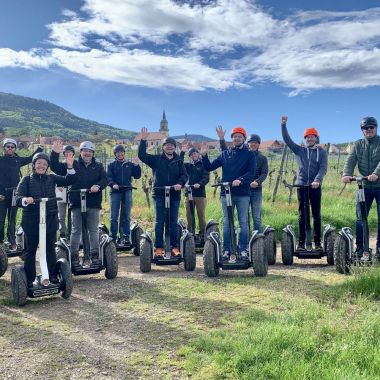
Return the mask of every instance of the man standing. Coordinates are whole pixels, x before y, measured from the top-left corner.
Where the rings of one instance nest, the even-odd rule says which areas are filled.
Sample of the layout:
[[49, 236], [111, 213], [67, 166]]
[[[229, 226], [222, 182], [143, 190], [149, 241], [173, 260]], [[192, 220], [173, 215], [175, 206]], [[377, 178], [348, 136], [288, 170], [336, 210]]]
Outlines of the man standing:
[[0, 243], [3, 243], [4, 239], [4, 229], [6, 216], [8, 216], [8, 220], [7, 237], [10, 244], [10, 250], [16, 250], [15, 237], [15, 230], [17, 207], [12, 205], [12, 199], [13, 189], [15, 189], [20, 180], [20, 168], [31, 163], [34, 155], [35, 154], [43, 151], [42, 147], [38, 147], [32, 155], [25, 157], [21, 157], [16, 153], [17, 143], [14, 139], [10, 138], [3, 139], [3, 156], [0, 157]]
[[[378, 224], [376, 251], [376, 258], [380, 261], [380, 182], [379, 178], [380, 174], [380, 138], [377, 134], [378, 123], [374, 117], [364, 117], [360, 125], [364, 138], [356, 141], [351, 152], [348, 157], [344, 166], [342, 179], [344, 183], [349, 183], [354, 171], [356, 164], [358, 165], [358, 170], [361, 176], [367, 176], [368, 180], [363, 183], [365, 198], [367, 217], [374, 199], [376, 199]], [[358, 258], [370, 260], [370, 257], [363, 257], [363, 230], [360, 218], [360, 210], [359, 199], [357, 195], [356, 216], [357, 216], [356, 225], [356, 251]]]
[[[202, 145], [203, 164], [206, 170], [211, 171], [216, 169], [222, 166], [222, 178], [221, 182], [232, 182], [231, 192], [233, 208], [237, 207], [238, 219], [240, 228], [239, 235], [239, 249], [243, 260], [249, 260], [248, 251], [249, 232], [248, 223], [248, 209], [250, 200], [249, 193], [249, 189], [255, 173], [256, 165], [256, 160], [254, 154], [248, 150], [248, 148], [244, 143], [246, 139], [246, 131], [240, 127], [234, 127], [231, 132], [231, 137], [233, 141], [233, 147], [225, 150], [211, 163], [207, 155], [208, 147], [207, 143]], [[223, 243], [224, 247], [223, 260], [229, 260], [231, 252], [230, 232], [229, 228], [226, 198], [223, 186], [221, 189], [221, 197], [223, 213]]]
[[[111, 223], [110, 227], [112, 236], [115, 242], [117, 241], [119, 212], [121, 207], [122, 200], [124, 197], [124, 208], [122, 209], [123, 215], [121, 215], [122, 225], [122, 230], [123, 236], [120, 236], [120, 242], [124, 244], [130, 244], [130, 219], [132, 204], [132, 177], [138, 180], [141, 176], [141, 168], [137, 157], [134, 158], [132, 162], [125, 160], [125, 148], [123, 144], [119, 144], [114, 147], [113, 151], [116, 159], [108, 165], [107, 174], [108, 184], [111, 188], [111, 193], [110, 197], [111, 203]], [[128, 189], [124, 187], [129, 187]]]
[[165, 190], [157, 187], [171, 186], [170, 195], [170, 243], [172, 256], [176, 257], [180, 256], [177, 223], [181, 194], [180, 190], [185, 184], [188, 178], [183, 162], [175, 152], [176, 142], [173, 138], [169, 137], [165, 138], [162, 145], [163, 153], [159, 155], [146, 154], [147, 147], [146, 140], [149, 134], [147, 128], [141, 128], [141, 139], [138, 152], [138, 156], [142, 162], [151, 167], [153, 174], [153, 196], [155, 208], [155, 257], [162, 257], [165, 255], [163, 237], [165, 220]]
[[309, 207], [311, 206], [314, 229], [314, 241], [316, 250], [322, 250], [321, 241], [321, 189], [322, 181], [327, 171], [328, 165], [327, 155], [326, 151], [317, 146], [318, 134], [317, 130], [313, 128], [307, 128], [304, 132], [304, 136], [306, 147], [301, 146], [295, 143], [290, 137], [286, 125], [288, 119], [287, 116], [283, 116], [281, 122], [282, 135], [285, 142], [296, 157], [298, 169], [297, 172], [297, 184], [302, 186], [297, 189], [299, 221], [299, 235], [298, 250], [312, 250], [311, 244], [305, 247], [306, 235], [306, 227], [310, 225]]

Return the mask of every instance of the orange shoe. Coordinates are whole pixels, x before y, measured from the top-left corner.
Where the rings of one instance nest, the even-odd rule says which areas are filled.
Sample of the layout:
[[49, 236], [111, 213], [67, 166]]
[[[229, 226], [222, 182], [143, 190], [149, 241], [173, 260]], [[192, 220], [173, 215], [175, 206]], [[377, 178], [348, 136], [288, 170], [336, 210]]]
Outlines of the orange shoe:
[[155, 257], [160, 258], [164, 257], [164, 254], [165, 252], [163, 248], [156, 248], [155, 251]]
[[174, 247], [176, 248], [172, 248], [171, 252], [172, 254], [172, 256], [177, 257], [181, 256], [181, 254], [178, 248]]

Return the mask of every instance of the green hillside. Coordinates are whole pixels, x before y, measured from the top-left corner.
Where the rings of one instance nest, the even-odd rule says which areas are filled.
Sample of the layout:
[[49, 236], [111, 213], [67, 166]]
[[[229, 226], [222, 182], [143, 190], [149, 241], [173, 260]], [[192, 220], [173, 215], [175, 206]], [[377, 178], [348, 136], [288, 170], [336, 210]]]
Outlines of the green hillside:
[[14, 136], [26, 135], [35, 136], [53, 136], [57, 135], [67, 139], [78, 139], [89, 138], [93, 136], [108, 138], [117, 138], [132, 139], [138, 133], [117, 128], [78, 117], [58, 106], [47, 101], [0, 92], [0, 127], [7, 135]]

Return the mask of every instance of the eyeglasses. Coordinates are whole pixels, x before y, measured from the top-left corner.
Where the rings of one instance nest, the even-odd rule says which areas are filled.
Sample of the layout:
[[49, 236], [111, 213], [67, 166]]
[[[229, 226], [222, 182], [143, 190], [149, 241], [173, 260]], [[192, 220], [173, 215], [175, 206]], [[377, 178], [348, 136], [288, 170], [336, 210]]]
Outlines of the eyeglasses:
[[4, 148], [9, 149], [14, 149], [17, 148], [13, 145], [5, 145]]
[[363, 130], [372, 130], [376, 128], [375, 126], [364, 126], [360, 128]]

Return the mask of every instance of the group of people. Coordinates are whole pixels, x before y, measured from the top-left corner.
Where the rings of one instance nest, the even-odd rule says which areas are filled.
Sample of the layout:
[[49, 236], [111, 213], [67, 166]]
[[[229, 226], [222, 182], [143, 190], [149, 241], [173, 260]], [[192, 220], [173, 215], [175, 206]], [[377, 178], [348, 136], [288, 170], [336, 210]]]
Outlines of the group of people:
[[[180, 256], [177, 224], [182, 188], [187, 184], [192, 185], [194, 202], [197, 213], [200, 239], [204, 239], [205, 226], [206, 192], [205, 188], [209, 180], [209, 172], [222, 167], [221, 183], [230, 182], [233, 207], [237, 209], [239, 228], [239, 250], [243, 260], [248, 260], [249, 228], [249, 209], [252, 214], [254, 229], [262, 233], [262, 186], [268, 174], [268, 160], [259, 150], [261, 141], [258, 134], [247, 135], [246, 130], [238, 126], [231, 130], [232, 147], [227, 147], [224, 130], [219, 126], [216, 131], [220, 141], [221, 153], [211, 162], [208, 156], [208, 145], [203, 143], [200, 151], [194, 147], [182, 146], [180, 155], [176, 154], [177, 142], [169, 136], [162, 142], [162, 154], [147, 154], [147, 138], [150, 132], [142, 127], [138, 156], [131, 161], [126, 160], [124, 145], [114, 146], [114, 161], [109, 164], [107, 170], [95, 158], [95, 145], [89, 141], [81, 142], [79, 150], [79, 158], [75, 158], [75, 148], [69, 145], [62, 146], [62, 141], [54, 141], [50, 157], [39, 147], [31, 156], [21, 157], [16, 154], [17, 142], [10, 137], [3, 140], [3, 155], [0, 159], [0, 243], [4, 242], [5, 220], [8, 216], [7, 236], [10, 250], [15, 250], [15, 228], [17, 207], [12, 204], [12, 194], [16, 187], [16, 206], [24, 208], [21, 223], [25, 233], [27, 244], [25, 263], [28, 285], [32, 284], [35, 278], [35, 257], [39, 239], [39, 208], [35, 201], [43, 197], [54, 198], [57, 190], [69, 187], [68, 194], [58, 205], [56, 200], [47, 201], [46, 209], [47, 231], [46, 242], [48, 266], [51, 281], [56, 282], [54, 245], [58, 228], [62, 237], [67, 235], [65, 222], [67, 202], [72, 214], [70, 245], [73, 265], [79, 265], [79, 250], [82, 228], [79, 192], [72, 190], [87, 189], [87, 221], [91, 258], [83, 262], [84, 267], [99, 260], [99, 239], [98, 228], [102, 198], [102, 190], [109, 186], [111, 190], [110, 200], [111, 219], [110, 228], [112, 237], [116, 240], [119, 232], [119, 215], [123, 198], [125, 202], [122, 218], [122, 238], [129, 243], [132, 200], [132, 180], [142, 177], [139, 159], [152, 169], [153, 177], [152, 195], [155, 209], [155, 257], [161, 257], [165, 254], [163, 237], [165, 220], [165, 186], [170, 186], [170, 246], [172, 256]], [[321, 249], [321, 209], [322, 183], [328, 167], [327, 154], [319, 145], [318, 130], [308, 127], [304, 133], [305, 145], [298, 145], [292, 140], [287, 130], [287, 116], [281, 118], [281, 128], [283, 139], [296, 156], [297, 166], [299, 229], [298, 250], [310, 250], [311, 246], [306, 246], [306, 231], [309, 221], [308, 207], [312, 210], [315, 249]], [[343, 182], [349, 182], [357, 164], [361, 175], [369, 177], [364, 183], [367, 213], [376, 198], [378, 219], [380, 215], [380, 138], [377, 134], [377, 120], [373, 117], [365, 117], [360, 124], [365, 138], [356, 141], [343, 169]], [[221, 204], [223, 212], [223, 259], [228, 260], [231, 253], [231, 245], [225, 191], [221, 186]], [[357, 205], [356, 242], [356, 251], [359, 256], [363, 251], [363, 238], [359, 210]], [[20, 179], [20, 168], [32, 162], [32, 173]], [[189, 229], [192, 224], [188, 199], [185, 203]], [[380, 227], [379, 223], [376, 255], [380, 258]], [[60, 161], [60, 153], [64, 154], [64, 161]], [[56, 174], [48, 174], [49, 167]], [[187, 152], [188, 162], [184, 159]]]

